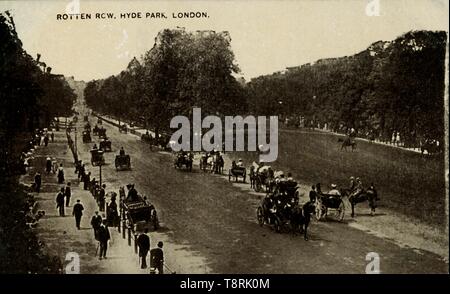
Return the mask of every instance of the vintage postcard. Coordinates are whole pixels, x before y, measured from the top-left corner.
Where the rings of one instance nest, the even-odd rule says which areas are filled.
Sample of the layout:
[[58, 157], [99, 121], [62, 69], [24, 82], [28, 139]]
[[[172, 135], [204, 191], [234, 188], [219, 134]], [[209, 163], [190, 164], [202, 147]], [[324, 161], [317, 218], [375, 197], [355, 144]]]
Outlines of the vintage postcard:
[[[448, 273], [449, 218], [448, 211], [448, 2], [443, 0], [255, 1], [105, 1], [83, 0], [40, 1], [0, 1], [0, 146], [1, 150], [0, 263], [1, 273], [123, 274], [389, 274]], [[191, 278], [180, 282], [179, 288], [270, 288], [271, 279], [208, 281]]]

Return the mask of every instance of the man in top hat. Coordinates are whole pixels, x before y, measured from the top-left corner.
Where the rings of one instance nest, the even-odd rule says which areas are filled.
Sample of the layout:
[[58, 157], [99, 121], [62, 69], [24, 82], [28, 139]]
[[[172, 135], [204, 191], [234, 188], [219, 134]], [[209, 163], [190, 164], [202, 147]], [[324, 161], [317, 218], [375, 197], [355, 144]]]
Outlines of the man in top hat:
[[145, 229], [145, 232], [139, 235], [137, 239], [137, 244], [139, 248], [139, 255], [141, 258], [141, 269], [143, 269], [147, 268], [146, 257], [150, 249], [150, 238], [148, 235], [148, 229]]

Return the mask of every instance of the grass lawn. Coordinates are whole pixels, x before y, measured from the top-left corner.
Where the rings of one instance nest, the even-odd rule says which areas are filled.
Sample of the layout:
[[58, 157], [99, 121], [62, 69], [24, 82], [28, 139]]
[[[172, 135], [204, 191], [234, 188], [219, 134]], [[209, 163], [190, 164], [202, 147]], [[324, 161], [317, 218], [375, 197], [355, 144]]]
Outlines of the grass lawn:
[[[323, 191], [327, 191], [331, 182], [348, 188], [350, 176], [360, 177], [365, 188], [373, 181], [381, 199], [380, 205], [406, 215], [415, 217], [440, 229], [445, 229], [445, 196], [444, 155], [430, 157], [388, 146], [357, 140], [357, 148], [356, 152], [346, 151], [340, 151], [340, 145], [337, 141], [339, 136], [333, 134], [308, 131], [294, 131], [284, 130], [279, 133], [279, 150], [278, 159], [270, 164], [277, 170], [282, 170], [286, 173], [290, 171], [299, 183], [310, 184], [321, 183]], [[229, 154], [232, 159], [242, 158], [247, 166], [257, 159], [257, 154], [253, 152], [235, 152]]]

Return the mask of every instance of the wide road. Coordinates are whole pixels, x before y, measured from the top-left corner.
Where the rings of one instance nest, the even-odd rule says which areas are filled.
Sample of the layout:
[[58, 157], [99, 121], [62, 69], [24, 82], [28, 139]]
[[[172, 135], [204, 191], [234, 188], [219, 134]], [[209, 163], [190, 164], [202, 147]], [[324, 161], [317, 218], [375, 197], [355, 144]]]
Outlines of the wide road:
[[[118, 128], [103, 122], [112, 143], [113, 152], [105, 154], [107, 165], [102, 168], [103, 182], [107, 184], [107, 191], [114, 190], [129, 183], [134, 183], [139, 193], [146, 195], [157, 208], [163, 226], [160, 233], [170, 245], [166, 251], [172, 267], [183, 273], [365, 273], [367, 264], [366, 257], [369, 252], [376, 252], [380, 258], [380, 269], [382, 273], [448, 273], [448, 265], [437, 255], [416, 249], [400, 247], [392, 241], [350, 227], [346, 224], [332, 221], [320, 222], [313, 220], [309, 229], [309, 241], [304, 241], [301, 236], [293, 236], [287, 233], [278, 234], [268, 226], [260, 227], [256, 221], [255, 212], [262, 196], [247, 192], [245, 187], [230, 184], [224, 177], [201, 173], [196, 165], [192, 173], [174, 168], [172, 155], [168, 153], [153, 151], [135, 135], [119, 133]], [[132, 171], [116, 171], [114, 165], [114, 157], [122, 145], [131, 158], [132, 164]], [[89, 157], [89, 151], [93, 144], [82, 144], [79, 131], [78, 136], [79, 152], [85, 162]], [[98, 167], [91, 167], [89, 162], [87, 169], [98, 176]], [[91, 117], [91, 126], [95, 125], [96, 119]], [[94, 140], [98, 145], [98, 137], [94, 136]]]

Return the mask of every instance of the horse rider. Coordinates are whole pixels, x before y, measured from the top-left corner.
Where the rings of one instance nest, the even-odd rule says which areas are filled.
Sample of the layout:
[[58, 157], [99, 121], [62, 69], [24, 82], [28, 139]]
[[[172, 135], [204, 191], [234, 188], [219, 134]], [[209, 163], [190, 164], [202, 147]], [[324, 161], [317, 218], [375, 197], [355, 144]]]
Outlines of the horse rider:
[[363, 191], [363, 186], [362, 182], [358, 176], [356, 179], [355, 187], [353, 192], [349, 197], [349, 201], [352, 197], [356, 197], [360, 195]]
[[122, 146], [119, 152], [120, 157], [121, 156], [125, 156], [125, 152], [123, 147]]
[[350, 193], [353, 193], [355, 191], [355, 187], [356, 185], [354, 176], [351, 176], [349, 180], [350, 180], [350, 184], [349, 189]]

